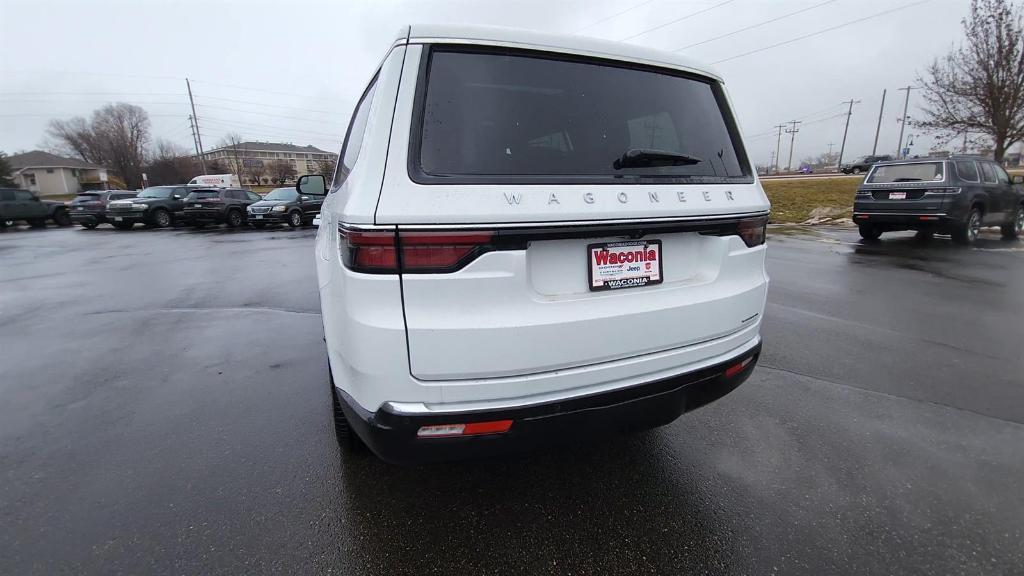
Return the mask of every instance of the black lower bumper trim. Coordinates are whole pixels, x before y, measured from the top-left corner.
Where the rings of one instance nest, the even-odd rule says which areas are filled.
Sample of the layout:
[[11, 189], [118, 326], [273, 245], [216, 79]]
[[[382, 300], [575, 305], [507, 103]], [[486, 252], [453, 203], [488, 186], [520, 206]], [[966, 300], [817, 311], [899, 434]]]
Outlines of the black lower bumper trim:
[[[366, 444], [384, 461], [401, 464], [450, 460], [528, 450], [565, 441], [598, 437], [605, 434], [656, 427], [670, 423], [684, 413], [705, 405], [729, 393], [745, 381], [753, 370], [762, 349], [760, 343], [755, 347], [713, 366], [673, 377], [610, 392], [511, 409], [465, 413], [432, 413], [428, 415], [412, 415], [393, 412], [385, 408], [372, 412], [362, 409], [342, 390], [334, 388], [349, 424]], [[416, 433], [423, 425], [458, 424], [512, 419], [512, 428], [504, 434], [443, 438], [419, 438]], [[726, 376], [727, 369], [747, 359], [751, 360], [739, 372]]]

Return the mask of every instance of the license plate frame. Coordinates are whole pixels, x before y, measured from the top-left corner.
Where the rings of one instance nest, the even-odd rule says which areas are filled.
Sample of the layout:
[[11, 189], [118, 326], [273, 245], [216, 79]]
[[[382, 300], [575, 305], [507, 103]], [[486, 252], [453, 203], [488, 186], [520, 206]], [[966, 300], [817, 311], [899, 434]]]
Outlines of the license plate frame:
[[[663, 261], [664, 257], [662, 241], [658, 239], [593, 243], [587, 246], [588, 274], [587, 282], [590, 292], [598, 292], [636, 288], [660, 284], [664, 281]], [[603, 261], [596, 255], [606, 250], [610, 256]], [[637, 270], [630, 270], [631, 265], [637, 265]], [[616, 254], [615, 258], [611, 258], [610, 254]], [[622, 261], [617, 257], [623, 254]], [[652, 253], [654, 257], [652, 262], [650, 257]]]
[[123, 217], [119, 216], [115, 216], [114, 219], [115, 222], [119, 222], [123, 221]]
[[906, 200], [907, 192], [890, 192], [888, 198], [890, 200]]
[[257, 220], [261, 220], [265, 217], [261, 214], [254, 214], [254, 218]]

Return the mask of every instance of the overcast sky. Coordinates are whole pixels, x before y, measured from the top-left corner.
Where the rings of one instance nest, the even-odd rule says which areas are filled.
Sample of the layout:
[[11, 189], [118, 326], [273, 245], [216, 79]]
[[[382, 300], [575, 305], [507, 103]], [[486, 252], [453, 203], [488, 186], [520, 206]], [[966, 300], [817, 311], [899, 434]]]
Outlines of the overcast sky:
[[[353, 104], [400, 26], [411, 21], [501, 25], [558, 33], [575, 33], [674, 50], [808, 8], [799, 14], [679, 51], [707, 63], [719, 61], [906, 5], [905, 9], [716, 64], [727, 84], [755, 162], [767, 164], [776, 142], [772, 126], [794, 119], [805, 120], [796, 139], [795, 160], [827, 151], [830, 141], [837, 152], [843, 135], [843, 100], [856, 99], [845, 157], [871, 153], [882, 90], [889, 88], [878, 153], [895, 153], [904, 94], [895, 89], [914, 83], [918, 71], [961, 39], [960, 19], [966, 15], [969, 0], [735, 0], [528, 0], [308, 1], [32, 0], [0, 0], [0, 104], [0, 149], [9, 153], [41, 147], [48, 142], [44, 130], [49, 119], [85, 115], [107, 102], [126, 101], [143, 106], [151, 115], [153, 136], [191, 148], [185, 77], [192, 78], [205, 149], [213, 148], [227, 132], [237, 132], [247, 139], [285, 141], [337, 151]], [[926, 153], [930, 140], [915, 136], [913, 153]], [[911, 116], [920, 96], [911, 94]], [[783, 166], [789, 152], [783, 143]]]

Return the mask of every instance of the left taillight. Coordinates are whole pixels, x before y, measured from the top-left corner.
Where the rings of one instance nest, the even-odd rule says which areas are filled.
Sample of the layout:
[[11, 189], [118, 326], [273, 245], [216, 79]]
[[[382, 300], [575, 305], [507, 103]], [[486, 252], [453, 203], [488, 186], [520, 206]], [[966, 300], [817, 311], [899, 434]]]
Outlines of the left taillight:
[[424, 232], [360, 231], [343, 228], [339, 228], [339, 248], [343, 265], [353, 271], [376, 274], [411, 273], [445, 273], [457, 271], [482, 254], [492, 249], [493, 234], [489, 232]]
[[766, 228], [768, 220], [767, 216], [752, 218], [741, 220], [737, 223], [737, 233], [743, 240], [747, 247], [754, 247], [764, 244], [766, 240]]

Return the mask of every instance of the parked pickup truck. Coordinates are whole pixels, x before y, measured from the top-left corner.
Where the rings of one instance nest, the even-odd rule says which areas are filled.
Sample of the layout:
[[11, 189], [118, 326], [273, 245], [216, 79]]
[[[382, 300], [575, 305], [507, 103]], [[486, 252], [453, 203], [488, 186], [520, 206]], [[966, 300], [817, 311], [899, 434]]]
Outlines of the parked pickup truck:
[[68, 226], [72, 224], [67, 208], [62, 202], [48, 201], [41, 200], [30, 191], [21, 189], [5, 188], [0, 188], [0, 229], [17, 221], [24, 221], [34, 228], [45, 227], [47, 220], [53, 220], [58, 226]]

